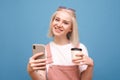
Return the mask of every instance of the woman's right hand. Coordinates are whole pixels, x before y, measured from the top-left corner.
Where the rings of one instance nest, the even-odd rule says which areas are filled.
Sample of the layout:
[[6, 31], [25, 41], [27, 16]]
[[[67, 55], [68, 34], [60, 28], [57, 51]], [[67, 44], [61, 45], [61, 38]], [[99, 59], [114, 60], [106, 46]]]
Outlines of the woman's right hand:
[[40, 70], [45, 70], [46, 68], [46, 59], [35, 59], [43, 55], [45, 53], [42, 52], [40, 53], [38, 53], [34, 55], [31, 57], [30, 56], [29, 62], [27, 68], [29, 73], [30, 72]]

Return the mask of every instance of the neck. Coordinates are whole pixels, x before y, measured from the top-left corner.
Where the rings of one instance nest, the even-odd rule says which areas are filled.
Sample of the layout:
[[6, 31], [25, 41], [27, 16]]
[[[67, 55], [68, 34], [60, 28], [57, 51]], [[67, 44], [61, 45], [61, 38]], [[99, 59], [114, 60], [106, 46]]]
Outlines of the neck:
[[64, 45], [69, 43], [70, 42], [67, 38], [63, 38], [62, 36], [62, 38], [54, 37], [54, 42], [59, 45]]

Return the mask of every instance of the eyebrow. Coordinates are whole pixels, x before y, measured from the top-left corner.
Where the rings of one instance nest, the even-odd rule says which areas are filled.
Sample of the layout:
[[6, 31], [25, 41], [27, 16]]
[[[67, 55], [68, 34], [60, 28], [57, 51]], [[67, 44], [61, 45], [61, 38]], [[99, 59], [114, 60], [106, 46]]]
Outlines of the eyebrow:
[[[63, 21], [70, 22], [72, 21], [66, 20]], [[59, 18], [60, 20], [60, 18], [56, 16], [54, 19]]]

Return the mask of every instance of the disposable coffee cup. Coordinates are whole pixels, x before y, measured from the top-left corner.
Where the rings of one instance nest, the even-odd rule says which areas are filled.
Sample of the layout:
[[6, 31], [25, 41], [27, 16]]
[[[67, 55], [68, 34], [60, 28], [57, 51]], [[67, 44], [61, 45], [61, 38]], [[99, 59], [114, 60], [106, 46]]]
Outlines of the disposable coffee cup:
[[80, 48], [71, 48], [72, 59], [76, 59], [78, 57], [75, 55], [80, 54], [82, 55], [82, 49]]

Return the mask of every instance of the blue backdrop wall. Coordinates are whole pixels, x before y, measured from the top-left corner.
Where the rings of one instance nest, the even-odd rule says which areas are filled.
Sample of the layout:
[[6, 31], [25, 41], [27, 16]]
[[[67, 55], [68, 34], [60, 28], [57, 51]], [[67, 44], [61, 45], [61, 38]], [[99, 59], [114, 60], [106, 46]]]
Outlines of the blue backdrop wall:
[[0, 80], [30, 80], [30, 78], [26, 70], [27, 63], [29, 59], [29, 58], [32, 54], [32, 44], [35, 43], [40, 43], [47, 44], [50, 40], [47, 36], [48, 29], [50, 18], [52, 14], [57, 8], [59, 6], [64, 6], [74, 8], [76, 11], [79, 28], [80, 40], [83, 43], [87, 46], [89, 53], [89, 55], [93, 58], [95, 63], [93, 80], [120, 80], [119, 73], [120, 75], [120, 65], [119, 61], [120, 57], [120, 26], [120, 0], [65, 0], [13, 0], [0, 0]]

